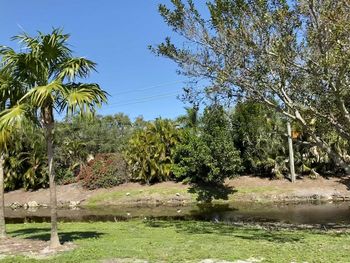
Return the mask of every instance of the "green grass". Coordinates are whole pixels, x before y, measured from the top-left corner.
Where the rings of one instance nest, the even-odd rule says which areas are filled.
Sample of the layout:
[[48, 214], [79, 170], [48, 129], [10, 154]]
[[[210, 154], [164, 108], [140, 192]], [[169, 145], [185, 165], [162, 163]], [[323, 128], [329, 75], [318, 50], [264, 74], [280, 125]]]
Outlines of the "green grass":
[[[131, 258], [148, 260], [152, 262], [198, 262], [203, 259], [208, 258], [219, 259], [231, 261], [253, 257], [258, 258], [264, 258], [263, 262], [336, 262], [350, 262], [350, 238], [346, 233], [318, 232], [309, 230], [297, 231], [285, 230], [281, 231], [256, 229], [244, 227], [236, 227], [225, 225], [205, 222], [157, 221], [128, 221], [130, 222], [104, 223], [60, 223], [60, 237], [66, 241], [72, 241], [78, 245], [77, 249], [39, 262], [98, 262], [103, 259], [122, 258]], [[7, 226], [10, 235], [24, 238], [49, 240], [49, 224], [19, 224]], [[3, 259], [3, 262], [38, 262], [33, 259], [29, 259], [21, 257]]]
[[[157, 185], [140, 187], [136, 188], [132, 186], [128, 188], [122, 188], [108, 192], [96, 194], [88, 199], [85, 205], [89, 207], [97, 207], [103, 205], [122, 205], [135, 204], [140, 202], [147, 203], [166, 203], [174, 198], [177, 198], [176, 194], [179, 193], [181, 198], [185, 200], [186, 203], [195, 203], [197, 200], [198, 192], [182, 187], [164, 187], [160, 184]], [[219, 197], [213, 198], [214, 203], [227, 203], [238, 200], [252, 201], [250, 195], [255, 194], [258, 198], [265, 194], [280, 194], [286, 191], [275, 186], [262, 186], [260, 187], [241, 187], [238, 189], [232, 189], [231, 194], [230, 192], [224, 197]], [[213, 190], [213, 194], [215, 197], [215, 191]], [[271, 201], [270, 199], [265, 202]]]

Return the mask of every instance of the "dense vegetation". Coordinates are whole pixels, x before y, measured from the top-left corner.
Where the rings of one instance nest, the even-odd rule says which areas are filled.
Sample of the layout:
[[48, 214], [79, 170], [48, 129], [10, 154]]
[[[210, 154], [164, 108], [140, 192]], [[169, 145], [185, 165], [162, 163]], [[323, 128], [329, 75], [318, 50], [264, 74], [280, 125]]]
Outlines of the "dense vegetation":
[[[203, 185], [220, 185], [227, 178], [244, 174], [253, 174], [273, 178], [280, 178], [288, 176], [288, 154], [286, 128], [286, 121], [283, 115], [275, 112], [261, 103], [248, 100], [239, 103], [232, 108], [214, 104], [208, 106], [201, 112], [194, 108], [188, 108], [186, 114], [174, 120], [160, 119], [153, 121], [145, 121], [140, 117], [133, 121], [126, 115], [121, 113], [113, 115], [85, 118], [75, 117], [62, 120], [57, 123], [55, 134], [57, 183], [64, 184], [80, 181], [88, 189], [114, 186], [129, 181], [136, 181], [147, 184], [167, 180], [171, 180]], [[9, 190], [18, 188], [35, 189], [48, 185], [45, 137], [40, 129], [24, 126], [14, 144], [8, 146], [8, 156], [5, 160], [5, 187]], [[293, 130], [296, 164], [298, 175], [314, 175], [341, 172], [341, 168], [337, 167], [323, 150], [307, 143], [303, 130], [293, 123]], [[328, 133], [328, 143], [346, 151], [346, 146], [336, 134]]]
[[[2, 60], [0, 76], [1, 94], [1, 162], [4, 166], [6, 189], [26, 188], [35, 189], [53, 182], [55, 168], [57, 182], [66, 183], [82, 180], [87, 188], [107, 187], [133, 180], [148, 184], [166, 180], [185, 181], [193, 184], [220, 185], [227, 178], [243, 174], [252, 174], [277, 178], [288, 177], [289, 172], [286, 124], [292, 122], [292, 135], [294, 144], [297, 175], [313, 175], [348, 172], [349, 166], [349, 129], [348, 88], [349, 82], [348, 43], [348, 5], [343, 1], [318, 0], [317, 5], [307, 1], [228, 1], [216, 0], [207, 3], [208, 16], [201, 15], [193, 1], [172, 0], [169, 6], [162, 4], [158, 8], [167, 25], [187, 40], [189, 45], [177, 46], [168, 38], [162, 43], [150, 48], [154, 53], [169, 58], [177, 63], [181, 72], [191, 80], [184, 90], [183, 100], [192, 107], [187, 108], [187, 114], [174, 120], [159, 119], [145, 122], [141, 117], [132, 122], [127, 115], [120, 113], [113, 116], [93, 116], [96, 107], [106, 100], [106, 93], [95, 83], [79, 83], [75, 80], [86, 78], [97, 65], [92, 61], [74, 56], [66, 43], [70, 36], [55, 28], [50, 35], [41, 33], [34, 37], [25, 34], [15, 37], [25, 48], [17, 53], [13, 48], [2, 47], [0, 51]], [[67, 113], [61, 121], [54, 121], [54, 110]], [[89, 118], [82, 118], [85, 112]], [[97, 181], [101, 182], [94, 185], [89, 184]], [[51, 151], [46, 153], [47, 146]]]
[[[85, 82], [90, 73], [96, 70], [96, 63], [83, 57], [76, 57], [68, 42], [70, 36], [58, 28], [47, 34], [37, 32], [34, 37], [24, 33], [12, 38], [20, 43], [18, 48], [0, 46], [0, 238], [6, 238], [4, 207], [4, 189], [11, 190], [19, 188], [32, 189], [50, 186], [51, 231], [50, 249], [60, 248], [57, 223], [56, 183], [66, 184], [79, 181], [88, 189], [105, 188], [132, 181], [148, 184], [169, 180], [189, 183], [202, 199], [209, 202], [213, 196], [207, 189], [219, 190], [214, 194], [225, 194], [223, 184], [226, 179], [245, 174], [278, 178], [288, 177], [294, 182], [294, 163], [298, 175], [314, 178], [321, 175], [350, 173], [350, 89], [350, 6], [347, 0], [217, 0], [207, 1], [204, 8], [198, 8], [193, 0], [171, 0], [169, 5], [159, 4], [159, 11], [166, 24], [185, 41], [172, 41], [168, 36], [162, 43], [149, 48], [157, 55], [171, 59], [179, 66], [179, 73], [189, 78], [188, 86], [184, 88], [183, 100], [188, 104], [187, 114], [174, 120], [158, 118], [152, 121], [144, 121], [141, 117], [132, 122], [127, 115], [120, 113], [113, 116], [96, 116], [96, 109], [107, 101], [108, 94], [96, 83]], [[75, 251], [60, 256], [68, 260], [100, 259], [105, 256], [126, 256], [155, 259], [181, 261], [208, 257], [208, 250], [216, 257], [235, 259], [248, 255], [265, 258], [269, 261], [288, 260], [328, 261], [347, 260], [343, 234], [331, 234], [332, 242], [328, 240], [329, 236], [320, 233], [235, 229], [221, 224], [190, 222], [179, 223], [146, 221], [121, 224], [116, 228], [102, 224], [88, 233], [74, 232], [75, 236], [103, 237], [104, 247], [100, 247], [90, 240]], [[23, 225], [19, 227], [10, 226], [11, 234], [32, 238], [47, 238], [46, 229], [24, 229]], [[172, 246], [161, 247], [172, 238]], [[116, 240], [116, 229], [123, 238]], [[129, 233], [144, 235], [141, 239]], [[152, 242], [146, 239], [153, 232]], [[110, 249], [111, 244], [122, 249]], [[63, 227], [72, 230], [68, 223]], [[298, 248], [291, 256], [290, 250]]]

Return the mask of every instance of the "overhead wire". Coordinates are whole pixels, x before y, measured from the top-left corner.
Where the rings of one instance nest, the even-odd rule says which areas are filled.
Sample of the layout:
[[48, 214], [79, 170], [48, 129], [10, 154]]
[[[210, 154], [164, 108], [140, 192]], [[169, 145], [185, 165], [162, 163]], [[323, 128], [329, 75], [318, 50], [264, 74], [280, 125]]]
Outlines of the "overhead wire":
[[110, 93], [111, 96], [115, 96], [127, 94], [132, 93], [143, 91], [154, 89], [160, 87], [168, 86], [173, 84], [182, 83], [185, 81], [172, 81], [174, 82], [169, 82], [155, 85], [149, 86], [144, 88], [136, 89], [129, 90], [115, 93]]
[[135, 104], [146, 103], [152, 101], [160, 100], [160, 99], [172, 97], [179, 94], [180, 93], [171, 93], [169, 94], [163, 94], [155, 96], [147, 97], [136, 101], [132, 101], [125, 103], [116, 103], [104, 105], [104, 106], [101, 110], [105, 109], [109, 109], [119, 107], [131, 105]]

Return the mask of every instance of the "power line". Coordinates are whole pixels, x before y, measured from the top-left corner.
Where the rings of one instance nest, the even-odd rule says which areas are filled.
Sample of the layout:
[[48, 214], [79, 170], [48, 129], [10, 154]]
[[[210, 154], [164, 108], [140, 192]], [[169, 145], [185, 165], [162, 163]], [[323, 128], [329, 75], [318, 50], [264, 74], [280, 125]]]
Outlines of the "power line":
[[165, 94], [162, 96], [153, 97], [152, 99], [143, 100], [131, 102], [129, 103], [115, 104], [114, 103], [112, 107], [107, 107], [112, 104], [110, 104], [105, 106], [101, 110], [114, 108], [119, 107], [131, 105], [136, 104], [145, 103], [147, 102], [159, 100], [164, 98], [171, 97], [175, 95], [177, 95], [177, 93], [173, 94]]
[[158, 94], [152, 96], [137, 98], [129, 100], [116, 102], [108, 104], [107, 103], [107, 107], [109, 105], [113, 105], [129, 103], [137, 102], [137, 101], [141, 100], [141, 101], [155, 98], [160, 97], [167, 96], [171, 96], [179, 94], [179, 92], [174, 93], [173, 91], [172, 93], [168, 93]]
[[171, 82], [159, 84], [139, 89], [135, 89], [122, 92], [112, 93], [109, 95], [114, 96], [115, 96], [127, 94], [132, 93], [143, 91], [154, 89], [160, 87], [162, 87], [178, 83], [182, 83], [185, 81], [173, 81], [175, 82]]

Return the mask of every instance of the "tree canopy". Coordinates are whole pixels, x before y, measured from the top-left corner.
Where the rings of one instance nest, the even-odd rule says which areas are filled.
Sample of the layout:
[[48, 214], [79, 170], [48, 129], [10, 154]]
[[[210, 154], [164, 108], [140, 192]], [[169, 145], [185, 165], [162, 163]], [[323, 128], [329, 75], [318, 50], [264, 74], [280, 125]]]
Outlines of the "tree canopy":
[[156, 54], [170, 58], [178, 64], [181, 73], [194, 80], [205, 78], [209, 84], [201, 91], [207, 95], [214, 92], [227, 98], [236, 99], [248, 98], [260, 101], [298, 122], [309, 136], [309, 142], [322, 148], [340, 165], [348, 171], [348, 165], [344, 154], [333, 149], [324, 137], [321, 130], [314, 129], [315, 124], [322, 123], [345, 140], [350, 140], [349, 88], [350, 76], [350, 23], [350, 6], [347, 0], [334, 1], [330, 0], [295, 0], [291, 1], [281, 0], [215, 0], [206, 2], [208, 13], [201, 14], [193, 1], [172, 0], [171, 6], [159, 4], [159, 12], [169, 26], [183, 38], [184, 45], [175, 45], [168, 36], [163, 43], [151, 48]]

